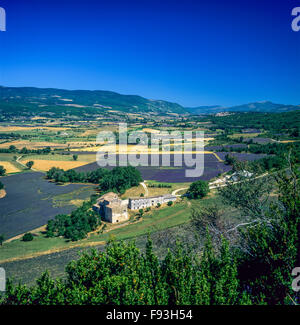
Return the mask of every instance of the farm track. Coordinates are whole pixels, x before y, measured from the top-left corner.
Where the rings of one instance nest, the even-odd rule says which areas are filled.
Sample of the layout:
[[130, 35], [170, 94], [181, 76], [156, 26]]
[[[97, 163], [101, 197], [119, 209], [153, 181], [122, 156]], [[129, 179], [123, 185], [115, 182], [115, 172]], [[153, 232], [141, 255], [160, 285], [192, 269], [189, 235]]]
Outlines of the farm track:
[[149, 194], [149, 192], [147, 186], [145, 182], [141, 182], [140, 185], [142, 185], [145, 191], [145, 194], [144, 194], [146, 198]]
[[[16, 163], [20, 164], [23, 168], [28, 169], [28, 167], [19, 160], [22, 159], [23, 155], [19, 156], [16, 160]], [[31, 168], [31, 170], [36, 172], [40, 172], [44, 173], [44, 172], [36, 170], [37, 169]]]

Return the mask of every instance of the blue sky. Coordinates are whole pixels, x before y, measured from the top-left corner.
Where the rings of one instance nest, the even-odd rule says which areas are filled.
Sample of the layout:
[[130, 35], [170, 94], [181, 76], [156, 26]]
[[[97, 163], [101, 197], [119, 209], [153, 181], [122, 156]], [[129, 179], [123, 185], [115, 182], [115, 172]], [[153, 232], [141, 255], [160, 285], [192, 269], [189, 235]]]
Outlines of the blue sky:
[[213, 105], [233, 105], [257, 101], [270, 100], [279, 103], [300, 104], [300, 33], [293, 32], [291, 28], [292, 17], [291, 12], [293, 8], [300, 5], [300, 1], [286, 0], [202, 0], [176, 0], [138, 0], [97, 0], [72, 1], [60, 0], [0, 0], [0, 6], [5, 8], [7, 15], [7, 32], [0, 32], [0, 84], [7, 86], [29, 86], [73, 89], [110, 90], [126, 94], [136, 94], [153, 99], [164, 99], [188, 106]]

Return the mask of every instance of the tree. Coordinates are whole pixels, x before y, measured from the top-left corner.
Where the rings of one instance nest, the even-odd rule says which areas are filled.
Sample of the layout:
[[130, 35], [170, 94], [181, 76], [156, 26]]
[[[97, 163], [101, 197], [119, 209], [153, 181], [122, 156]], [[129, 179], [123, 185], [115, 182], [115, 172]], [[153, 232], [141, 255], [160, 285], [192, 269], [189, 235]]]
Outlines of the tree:
[[167, 204], [168, 206], [172, 206], [173, 204], [172, 200], [171, 202], [170, 200]]
[[2, 166], [0, 166], [0, 176], [4, 176], [6, 172], [6, 169]]
[[0, 236], [0, 244], [2, 247], [5, 237], [2, 233]]
[[9, 147], [9, 151], [12, 152], [17, 152], [17, 148], [13, 145], [10, 145]]
[[192, 199], [201, 199], [205, 197], [209, 192], [210, 191], [209, 188], [208, 182], [207, 182], [200, 180], [191, 184], [187, 192], [187, 196]]
[[73, 160], [76, 161], [78, 160], [78, 155], [74, 154], [73, 156]]
[[0, 190], [4, 189], [4, 185], [1, 181], [0, 184]]
[[237, 160], [233, 155], [227, 154], [226, 153], [225, 160], [225, 164], [230, 165], [234, 165], [234, 164]]
[[109, 241], [104, 251], [93, 250], [89, 253], [85, 253], [77, 260], [70, 262], [66, 268], [66, 278], [55, 281], [51, 278], [48, 272], [43, 273], [34, 286], [16, 285], [9, 280], [7, 282], [7, 289], [2, 303], [8, 305], [53, 305], [60, 304], [85, 305], [89, 304], [130, 305], [204, 305], [212, 304], [234, 305], [251, 303], [247, 294], [241, 288], [237, 275], [236, 262], [225, 240], [222, 246], [221, 253], [217, 255], [208, 236], [202, 256], [195, 256], [178, 243], [173, 252], [169, 251], [161, 261], [152, 250], [152, 242], [148, 240], [144, 254], [136, 246], [134, 242]]
[[34, 161], [28, 161], [26, 164], [26, 166], [29, 168], [27, 169], [31, 169], [33, 167], [34, 163]]
[[33, 240], [34, 237], [33, 236], [31, 233], [28, 233], [24, 234], [24, 235], [22, 239], [24, 242], [28, 242]]
[[292, 291], [291, 286], [292, 280], [291, 271], [300, 264], [300, 251], [299, 247], [300, 233], [300, 193], [299, 172], [295, 164], [288, 158], [289, 168], [276, 174], [272, 191], [276, 190], [278, 195], [277, 199], [269, 200], [270, 186], [270, 177], [266, 177], [243, 182], [223, 188], [220, 193], [225, 202], [239, 209], [244, 219], [249, 220], [241, 227], [235, 229], [241, 234], [241, 247], [237, 252], [239, 278], [243, 287], [249, 289], [254, 303], [281, 304], [299, 302], [299, 297]]

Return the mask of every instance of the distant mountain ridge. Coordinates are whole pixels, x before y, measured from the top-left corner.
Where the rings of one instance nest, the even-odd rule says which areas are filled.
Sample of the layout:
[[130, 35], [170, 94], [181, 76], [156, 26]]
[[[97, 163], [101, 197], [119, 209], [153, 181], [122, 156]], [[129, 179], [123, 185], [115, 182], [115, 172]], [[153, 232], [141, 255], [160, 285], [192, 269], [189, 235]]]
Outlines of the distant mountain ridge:
[[270, 112], [277, 113], [300, 109], [300, 105], [292, 105], [276, 104], [269, 101], [257, 102], [231, 107], [224, 107], [217, 105], [212, 106], [184, 107], [178, 104], [162, 100], [152, 100], [136, 95], [125, 95], [110, 91], [97, 90], [93, 91], [87, 90], [69, 90], [50, 88], [20, 87], [8, 87], [0, 86], [0, 112], [4, 113], [11, 112], [23, 114], [39, 113], [40, 111], [53, 112], [60, 112], [68, 115], [86, 113], [90, 115], [99, 114], [100, 110], [104, 111], [111, 110], [132, 113], [169, 114], [191, 115], [212, 114], [223, 112]]
[[190, 107], [186, 107], [187, 112], [193, 115], [210, 114], [212, 113], [221, 111], [222, 107], [218, 105], [214, 105], [216, 106], [208, 106]]
[[67, 90], [51, 88], [18, 87], [6, 87], [0, 86], [0, 110], [1, 108], [1, 102], [21, 104], [50, 105], [69, 106], [86, 106], [95, 108], [99, 107], [116, 110], [130, 112], [176, 113], [181, 114], [187, 113], [185, 109], [181, 105], [162, 100], [150, 100], [137, 95], [123, 95], [115, 92], [98, 90], [94, 91], [84, 90]]
[[291, 111], [300, 109], [300, 105], [291, 105], [277, 104], [270, 101], [263, 101], [261, 102], [257, 102], [241, 105], [230, 107], [224, 107], [216, 105], [214, 106], [203, 106], [192, 108], [185, 108], [189, 113], [194, 115], [207, 114], [214, 114], [222, 112], [259, 112], [278, 113]]

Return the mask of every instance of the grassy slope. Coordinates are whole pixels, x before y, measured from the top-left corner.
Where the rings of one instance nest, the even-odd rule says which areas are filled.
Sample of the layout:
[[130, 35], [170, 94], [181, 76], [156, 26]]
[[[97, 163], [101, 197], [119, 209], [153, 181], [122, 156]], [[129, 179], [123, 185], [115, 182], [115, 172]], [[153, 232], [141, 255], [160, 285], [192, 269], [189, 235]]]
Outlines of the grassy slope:
[[[189, 222], [190, 208], [197, 203], [184, 201], [178, 203], [173, 206], [156, 209], [145, 215], [142, 221], [130, 224], [123, 227], [112, 230], [109, 232], [101, 234], [93, 233], [90, 237], [79, 242], [69, 242], [62, 238], [47, 238], [39, 232], [32, 242], [24, 242], [20, 239], [4, 244], [0, 249], [0, 262], [8, 259], [32, 257], [41, 253], [50, 253], [56, 251], [56, 250], [69, 249], [73, 247], [95, 245], [108, 240], [112, 236], [117, 239], [126, 239], [136, 237], [163, 229], [172, 227]], [[216, 198], [212, 197], [201, 201], [199, 205], [206, 204], [210, 202], [215, 202]]]

